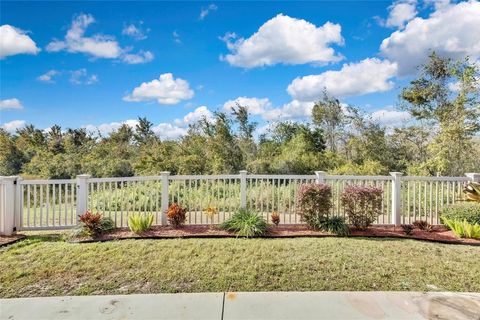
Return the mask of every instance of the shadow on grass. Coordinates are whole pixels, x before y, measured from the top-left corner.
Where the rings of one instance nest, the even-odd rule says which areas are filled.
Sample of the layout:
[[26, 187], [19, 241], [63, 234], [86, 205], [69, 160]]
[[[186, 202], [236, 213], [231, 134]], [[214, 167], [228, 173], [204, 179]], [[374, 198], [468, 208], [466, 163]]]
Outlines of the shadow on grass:
[[61, 234], [43, 234], [41, 235], [28, 235], [23, 239], [20, 240], [9, 246], [8, 247], [13, 249], [14, 248], [16, 249], [25, 247], [33, 245], [40, 243], [49, 242], [64, 242], [65, 240], [65, 235]]

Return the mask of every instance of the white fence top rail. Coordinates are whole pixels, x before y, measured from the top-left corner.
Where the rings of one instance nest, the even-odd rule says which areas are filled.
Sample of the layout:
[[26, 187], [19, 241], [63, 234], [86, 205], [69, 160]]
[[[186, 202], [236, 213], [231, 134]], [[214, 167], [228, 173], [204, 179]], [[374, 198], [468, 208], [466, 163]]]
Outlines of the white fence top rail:
[[246, 175], [247, 179], [308, 179], [316, 179], [316, 175], [282, 175], [256, 174], [248, 174], [250, 175]]
[[51, 180], [20, 180], [17, 182], [21, 185], [37, 185], [56, 184], [71, 184], [76, 183], [76, 179], [53, 179]]
[[432, 182], [439, 181], [451, 181], [456, 182], [463, 181], [467, 182], [471, 180], [471, 178], [469, 177], [443, 177], [435, 177], [415, 176], [403, 176], [401, 179], [404, 181], [434, 181]]
[[326, 175], [325, 178], [327, 180], [375, 180], [384, 181], [393, 180], [393, 176], [365, 176], [345, 175]]

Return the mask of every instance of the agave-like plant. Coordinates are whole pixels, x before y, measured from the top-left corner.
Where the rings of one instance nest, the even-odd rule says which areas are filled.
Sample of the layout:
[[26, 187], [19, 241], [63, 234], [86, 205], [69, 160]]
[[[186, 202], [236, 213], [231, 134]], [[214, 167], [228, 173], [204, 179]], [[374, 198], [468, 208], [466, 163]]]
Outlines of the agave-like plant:
[[480, 202], [480, 183], [476, 182], [469, 182], [465, 187], [463, 191], [466, 195], [466, 197], [467, 201], [471, 201]]
[[130, 215], [128, 218], [128, 225], [131, 231], [138, 234], [146, 231], [150, 228], [152, 224], [154, 219], [154, 215], [151, 213], [145, 215], [138, 213], [137, 213]]

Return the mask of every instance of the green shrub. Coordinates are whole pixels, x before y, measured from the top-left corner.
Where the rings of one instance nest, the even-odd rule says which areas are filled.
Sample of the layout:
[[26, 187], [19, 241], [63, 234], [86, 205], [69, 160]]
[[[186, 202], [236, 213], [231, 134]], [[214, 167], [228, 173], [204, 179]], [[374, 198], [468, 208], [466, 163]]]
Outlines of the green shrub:
[[332, 195], [331, 188], [328, 184], [311, 183], [309, 184], [303, 184], [300, 188], [297, 195], [297, 210], [301, 217], [301, 220], [307, 224], [307, 226], [315, 230], [321, 229], [322, 225], [327, 218], [332, 205]]
[[349, 229], [344, 218], [337, 216], [333, 216], [335, 217], [330, 217], [328, 218], [322, 223], [321, 228], [322, 230], [333, 233], [340, 236], [347, 236], [349, 233]]
[[86, 236], [90, 236], [94, 237], [96, 236], [114, 229], [115, 225], [114, 221], [108, 217], [104, 217], [99, 213], [92, 213], [88, 210], [87, 212], [79, 216], [80, 224], [72, 231], [72, 237]]
[[441, 211], [440, 216], [441, 220], [445, 225], [444, 219], [461, 221], [465, 220], [469, 223], [474, 224], [480, 224], [480, 203], [472, 202], [460, 202], [455, 204], [444, 207]]
[[268, 225], [264, 218], [255, 212], [245, 209], [239, 209], [227, 220], [220, 225], [221, 228], [226, 230], [235, 232], [238, 236], [251, 237], [264, 235], [267, 231]]
[[151, 213], [147, 214], [148, 215], [138, 213], [136, 214], [130, 215], [128, 218], [128, 226], [131, 231], [137, 234], [147, 231], [151, 226], [153, 222], [155, 216]]
[[450, 228], [457, 237], [466, 238], [471, 238], [480, 239], [480, 224], [473, 224], [469, 223], [465, 220], [462, 221], [447, 219], [444, 218], [444, 222], [446, 226]]
[[359, 186], [352, 185], [345, 188], [341, 196], [341, 201], [350, 223], [359, 229], [365, 229], [373, 223], [381, 213], [382, 205], [382, 196], [383, 190], [375, 187]]

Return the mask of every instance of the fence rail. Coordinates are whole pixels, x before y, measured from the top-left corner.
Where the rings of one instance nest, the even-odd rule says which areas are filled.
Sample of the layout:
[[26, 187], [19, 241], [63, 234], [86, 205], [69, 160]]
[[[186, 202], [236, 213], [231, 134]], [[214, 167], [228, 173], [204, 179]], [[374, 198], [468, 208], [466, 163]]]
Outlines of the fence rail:
[[[78, 224], [78, 216], [88, 210], [101, 213], [105, 216], [111, 217], [118, 228], [127, 226], [128, 216], [134, 213], [153, 213], [155, 217], [154, 223], [160, 225], [167, 224], [165, 212], [170, 203], [177, 202], [187, 208], [187, 224], [218, 224], [229, 218], [237, 208], [242, 207], [254, 209], [270, 222], [272, 212], [279, 212], [281, 224], [294, 224], [301, 223], [299, 214], [296, 210], [297, 192], [302, 184], [316, 182], [329, 184], [332, 189], [332, 215], [346, 216], [341, 201], [341, 195], [346, 186], [351, 185], [374, 186], [383, 189], [382, 212], [375, 223], [380, 224], [390, 224], [411, 223], [418, 219], [426, 220], [432, 224], [439, 224], [439, 212], [444, 206], [463, 200], [462, 186], [468, 181], [480, 181], [480, 173], [470, 173], [463, 177], [428, 177], [404, 176], [400, 173], [392, 173], [388, 176], [360, 176], [328, 175], [320, 170], [313, 175], [283, 175], [249, 174], [241, 170], [239, 174], [219, 175], [171, 175], [166, 171], [157, 176], [139, 177], [92, 178], [88, 175], [80, 175], [75, 179], [53, 180], [24, 180], [18, 177], [0, 177], [0, 234], [9, 234], [16, 230], [41, 230], [71, 228]], [[205, 208], [216, 208], [217, 213], [211, 217], [204, 214]]]

